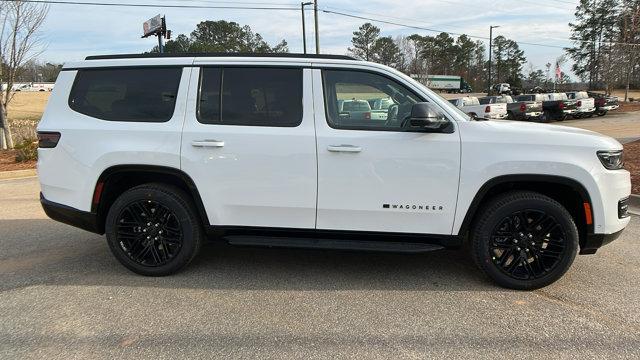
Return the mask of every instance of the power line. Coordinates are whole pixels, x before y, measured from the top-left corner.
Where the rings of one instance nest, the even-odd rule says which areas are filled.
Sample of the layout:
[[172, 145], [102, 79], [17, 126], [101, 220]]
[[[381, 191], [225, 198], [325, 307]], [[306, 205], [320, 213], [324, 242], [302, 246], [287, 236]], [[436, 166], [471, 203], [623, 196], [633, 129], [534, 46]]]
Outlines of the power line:
[[[164, 4], [155, 4], [145, 3], [141, 4], [121, 3], [88, 2], [83, 1], [61, 0], [19, 0], [26, 3], [52, 4], [63, 5], [76, 5], [99, 6], [135, 7], [150, 8], [174, 8], [197, 9], [224, 9], [233, 10], [237, 9], [252, 10], [260, 10], [299, 11], [299, 7], [287, 6], [244, 6], [222, 5], [186, 5]], [[13, 2], [18, 0], [0, 0], [3, 2]]]
[[[326, 13], [353, 18], [381, 23], [403, 27], [427, 31], [437, 33], [445, 33], [456, 36], [466, 35], [468, 37], [483, 40], [489, 40], [489, 37], [459, 33], [448, 31], [400, 23], [381, 19], [377, 19], [328, 9], [327, 7], [321, 10]], [[572, 46], [563, 46], [538, 43], [513, 40], [515, 42], [522, 45], [526, 45], [551, 48], [566, 49]], [[615, 45], [638, 46], [640, 44], [636, 43], [613, 42], [601, 41], [600, 44], [607, 45]], [[593, 40], [567, 39], [570, 41], [584, 43], [593, 43]], [[416, 20], [408, 19], [394, 18], [400, 20], [417, 22]], [[393, 17], [378, 15], [382, 17], [393, 18]]]
[[[415, 29], [432, 32], [439, 33], [446, 33], [450, 35], [458, 36], [465, 35], [471, 38], [479, 39], [484, 40], [489, 40], [489, 37], [465, 34], [429, 28], [418, 26], [403, 24], [391, 21], [370, 18], [362, 16], [335, 11], [334, 10], [322, 9], [323, 12], [357, 19], [377, 22], [392, 25]], [[519, 44], [527, 45], [544, 47], [565, 49], [567, 46], [562, 46], [545, 44], [533, 43], [529, 42], [515, 41]]]
[[[292, 5], [286, 5], [282, 3], [260, 3], [268, 6], [248, 6], [226, 5], [187, 5], [163, 4], [141, 3], [143, 4], [94, 2], [70, 0], [20, 0], [29, 3], [69, 5], [105, 6], [126, 7], [159, 8], [209, 9], [250, 10], [300, 11], [300, 7]], [[318, 8], [324, 13], [392, 25], [437, 33], [445, 33], [456, 36], [466, 35], [470, 38], [485, 40], [490, 40], [485, 36], [471, 35], [413, 25], [410, 25], [382, 19], [372, 18], [342, 11], [338, 11], [327, 8]], [[559, 49], [566, 49], [571, 46], [563, 46], [520, 41], [514, 41], [518, 44]], [[253, 2], [209, 1], [203, 0], [209, 3], [227, 4], [229, 3], [250, 5], [259, 3]], [[615, 42], [601, 42], [601, 44], [610, 45], [621, 45], [638, 46], [640, 44]], [[569, 39], [573, 42], [593, 43], [592, 40]], [[408, 19], [394, 18], [400, 20], [417, 22], [416, 20]], [[18, 0], [0, 0], [2, 2], [12, 2]], [[437, 1], [453, 3], [454, 2], [443, 0]], [[559, 1], [568, 4], [571, 2], [565, 1]], [[388, 16], [378, 16], [390, 18]]]

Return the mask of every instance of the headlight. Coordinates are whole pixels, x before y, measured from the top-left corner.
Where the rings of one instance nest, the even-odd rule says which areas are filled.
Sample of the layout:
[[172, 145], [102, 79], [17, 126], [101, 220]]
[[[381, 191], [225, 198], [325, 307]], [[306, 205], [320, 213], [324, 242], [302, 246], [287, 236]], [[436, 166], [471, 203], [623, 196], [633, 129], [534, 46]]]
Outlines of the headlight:
[[598, 157], [605, 168], [611, 170], [617, 170], [622, 169], [624, 165], [623, 154], [623, 150], [618, 150], [616, 151], [598, 151], [597, 153]]

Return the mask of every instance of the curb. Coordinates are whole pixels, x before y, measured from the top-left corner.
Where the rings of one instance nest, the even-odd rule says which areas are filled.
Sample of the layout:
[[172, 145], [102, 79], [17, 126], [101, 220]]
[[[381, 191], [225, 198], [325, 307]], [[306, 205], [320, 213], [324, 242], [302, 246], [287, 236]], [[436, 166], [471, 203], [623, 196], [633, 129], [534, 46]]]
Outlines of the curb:
[[19, 179], [19, 178], [32, 177], [37, 175], [36, 170], [34, 169], [26, 169], [26, 170], [4, 171], [0, 171], [0, 180]]

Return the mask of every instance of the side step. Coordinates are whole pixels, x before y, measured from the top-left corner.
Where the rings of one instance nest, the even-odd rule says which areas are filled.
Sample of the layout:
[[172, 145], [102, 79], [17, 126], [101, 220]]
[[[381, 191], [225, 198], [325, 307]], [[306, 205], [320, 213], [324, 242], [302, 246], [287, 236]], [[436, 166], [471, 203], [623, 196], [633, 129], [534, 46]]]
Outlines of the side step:
[[256, 236], [229, 235], [223, 238], [231, 245], [242, 246], [276, 247], [291, 248], [326, 249], [383, 252], [410, 253], [421, 253], [445, 249], [441, 245], [407, 242], [395, 242], [373, 241], [324, 239], [310, 238], [296, 238], [278, 237]]

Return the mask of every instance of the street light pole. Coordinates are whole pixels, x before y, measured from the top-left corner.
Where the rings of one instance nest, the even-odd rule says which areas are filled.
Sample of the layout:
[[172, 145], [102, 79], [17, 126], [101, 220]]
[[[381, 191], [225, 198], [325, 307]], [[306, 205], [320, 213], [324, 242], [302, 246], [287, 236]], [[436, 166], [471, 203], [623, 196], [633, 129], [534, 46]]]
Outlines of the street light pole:
[[316, 54], [320, 54], [319, 36], [318, 19], [318, 0], [314, 0], [314, 8], [315, 28], [315, 36]]
[[492, 87], [491, 89], [492, 83], [492, 40], [493, 38], [492, 33], [494, 28], [498, 28], [501, 26], [490, 26], [489, 50], [489, 59], [488, 80], [488, 95], [492, 95]]
[[302, 22], [303, 44], [304, 54], [307, 54], [306, 33], [305, 16], [305, 6], [314, 4], [312, 3], [314, 2], [302, 2], [301, 5], [302, 18]]

